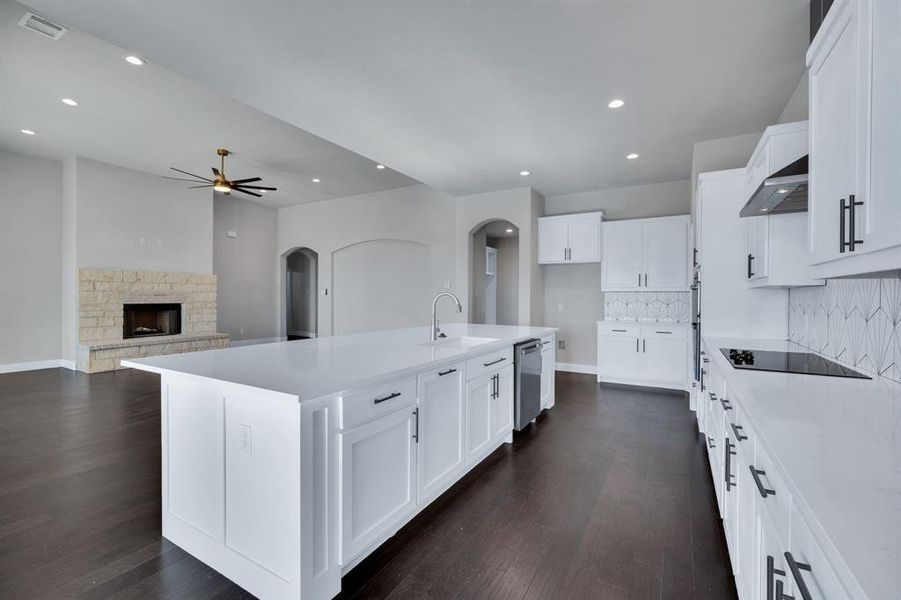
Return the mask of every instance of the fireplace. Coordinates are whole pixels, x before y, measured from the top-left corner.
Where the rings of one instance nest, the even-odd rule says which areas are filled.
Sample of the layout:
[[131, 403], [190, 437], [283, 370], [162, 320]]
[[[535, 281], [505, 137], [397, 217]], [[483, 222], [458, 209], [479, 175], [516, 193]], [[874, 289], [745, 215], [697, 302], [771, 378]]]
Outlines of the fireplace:
[[181, 304], [171, 303], [145, 303], [143, 304], [124, 304], [123, 339], [152, 336], [173, 335], [181, 334]]

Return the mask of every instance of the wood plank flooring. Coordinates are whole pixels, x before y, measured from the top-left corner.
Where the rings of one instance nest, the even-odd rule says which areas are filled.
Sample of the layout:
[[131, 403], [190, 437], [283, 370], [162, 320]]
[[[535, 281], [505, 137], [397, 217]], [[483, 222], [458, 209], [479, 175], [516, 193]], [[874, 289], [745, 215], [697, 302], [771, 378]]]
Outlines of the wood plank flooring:
[[[684, 395], [596, 384], [592, 376], [557, 373], [557, 406], [511, 445], [500, 449], [344, 578], [342, 598], [420, 599], [736, 598], [721, 528], [716, 512], [707, 460]], [[158, 376], [132, 371], [85, 375], [60, 369], [0, 375], [0, 597], [21, 599], [76, 598], [241, 599], [250, 595], [160, 536], [160, 437]]]

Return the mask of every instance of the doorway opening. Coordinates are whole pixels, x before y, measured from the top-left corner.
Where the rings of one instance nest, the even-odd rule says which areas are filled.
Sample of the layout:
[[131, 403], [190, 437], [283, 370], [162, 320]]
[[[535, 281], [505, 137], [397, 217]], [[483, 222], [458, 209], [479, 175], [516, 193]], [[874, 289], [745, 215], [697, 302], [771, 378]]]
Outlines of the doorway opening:
[[484, 324], [514, 325], [518, 324], [519, 228], [508, 221], [498, 219], [487, 222], [476, 228], [471, 235], [472, 253], [472, 263], [470, 269], [470, 322]]
[[297, 248], [286, 255], [285, 261], [286, 319], [286, 335], [288, 340], [308, 339], [317, 337], [318, 329], [318, 253], [308, 248]]

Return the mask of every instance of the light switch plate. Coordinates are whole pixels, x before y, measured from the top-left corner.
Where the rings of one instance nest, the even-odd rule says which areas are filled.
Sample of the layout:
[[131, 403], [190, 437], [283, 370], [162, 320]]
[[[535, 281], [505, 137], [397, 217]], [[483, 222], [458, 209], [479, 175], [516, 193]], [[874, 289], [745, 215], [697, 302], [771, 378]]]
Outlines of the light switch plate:
[[248, 455], [252, 454], [252, 430], [250, 425], [240, 425], [239, 436], [239, 442], [241, 450]]
[[228, 238], [237, 238], [238, 236], [238, 232], [234, 230], [228, 230], [226, 235], [227, 235]]

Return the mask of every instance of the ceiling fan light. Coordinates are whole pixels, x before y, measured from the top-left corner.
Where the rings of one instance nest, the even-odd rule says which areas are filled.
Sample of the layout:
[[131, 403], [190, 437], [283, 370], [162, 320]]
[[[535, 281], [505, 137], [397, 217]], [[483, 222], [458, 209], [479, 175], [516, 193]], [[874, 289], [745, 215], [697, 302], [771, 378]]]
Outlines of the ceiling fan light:
[[229, 185], [223, 182], [216, 182], [213, 187], [214, 190], [219, 192], [228, 193], [232, 190]]

